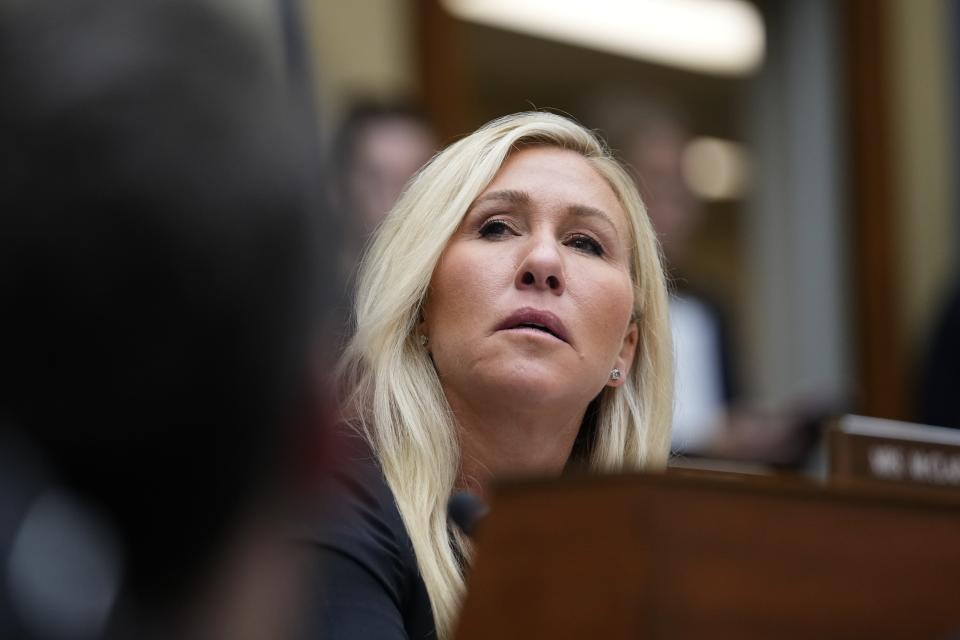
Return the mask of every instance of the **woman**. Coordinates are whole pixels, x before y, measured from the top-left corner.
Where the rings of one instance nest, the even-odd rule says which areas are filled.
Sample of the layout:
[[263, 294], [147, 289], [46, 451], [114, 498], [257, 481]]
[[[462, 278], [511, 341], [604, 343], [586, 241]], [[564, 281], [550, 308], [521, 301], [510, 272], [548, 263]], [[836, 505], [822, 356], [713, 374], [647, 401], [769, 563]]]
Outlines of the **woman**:
[[[361, 267], [356, 308], [357, 330], [341, 362], [349, 423], [356, 427], [375, 459], [382, 487], [367, 487], [355, 506], [361, 525], [324, 534], [320, 542], [332, 576], [321, 617], [334, 638], [353, 634], [420, 637], [425, 616], [439, 638], [450, 638], [464, 586], [460, 559], [469, 555], [463, 538], [447, 524], [447, 502], [454, 490], [465, 489], [482, 494], [489, 477], [521, 474], [558, 474], [572, 462], [600, 471], [662, 467], [667, 457], [671, 414], [671, 353], [665, 284], [655, 237], [632, 181], [593, 134], [567, 119], [548, 113], [524, 113], [497, 119], [437, 155], [412, 181], [376, 235]], [[365, 579], [370, 589], [353, 589]], [[363, 602], [383, 597], [378, 605]]]

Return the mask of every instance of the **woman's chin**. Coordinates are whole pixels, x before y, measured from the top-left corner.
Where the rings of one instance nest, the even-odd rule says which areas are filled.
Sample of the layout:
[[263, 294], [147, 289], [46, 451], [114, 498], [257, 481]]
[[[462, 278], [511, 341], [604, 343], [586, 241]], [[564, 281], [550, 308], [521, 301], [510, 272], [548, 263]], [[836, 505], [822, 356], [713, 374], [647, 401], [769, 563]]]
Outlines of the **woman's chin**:
[[527, 407], [531, 409], [570, 404], [584, 404], [596, 395], [596, 390], [587, 388], [586, 382], [591, 377], [585, 372], [581, 372], [562, 363], [545, 360], [516, 359], [476, 371], [471, 387], [491, 402], [508, 404], [517, 409]]

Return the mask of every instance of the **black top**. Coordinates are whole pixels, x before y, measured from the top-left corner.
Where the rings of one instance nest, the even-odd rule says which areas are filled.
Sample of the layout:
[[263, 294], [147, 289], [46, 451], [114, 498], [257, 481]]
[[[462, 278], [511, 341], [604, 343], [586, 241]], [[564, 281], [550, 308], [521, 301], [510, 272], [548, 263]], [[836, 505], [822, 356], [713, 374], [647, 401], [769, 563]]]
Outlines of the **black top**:
[[946, 301], [930, 339], [920, 379], [918, 417], [921, 422], [932, 425], [956, 428], [960, 428], [960, 394], [958, 394], [958, 381], [960, 381], [960, 284], [957, 284]]
[[359, 455], [351, 454], [349, 463], [334, 471], [330, 480], [331, 488], [324, 506], [311, 517], [307, 529], [297, 537], [307, 546], [311, 564], [310, 600], [307, 604], [307, 629], [304, 639], [355, 640], [417, 640], [436, 637], [430, 602], [425, 585], [420, 574], [411, 541], [400, 516], [392, 492], [372, 454], [367, 451]]

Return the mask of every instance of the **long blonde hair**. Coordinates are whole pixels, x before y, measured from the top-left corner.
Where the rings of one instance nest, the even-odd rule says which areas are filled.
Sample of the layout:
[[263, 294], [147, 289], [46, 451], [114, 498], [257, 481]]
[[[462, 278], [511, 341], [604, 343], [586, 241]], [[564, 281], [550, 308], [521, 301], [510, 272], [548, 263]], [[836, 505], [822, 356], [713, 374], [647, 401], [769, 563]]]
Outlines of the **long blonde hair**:
[[672, 409], [672, 357], [665, 279], [656, 238], [633, 182], [598, 138], [571, 120], [551, 113], [529, 112], [498, 118], [435, 156], [411, 182], [372, 240], [360, 269], [355, 311], [357, 331], [344, 352], [339, 371], [347, 415], [368, 441], [381, 466], [410, 537], [430, 597], [439, 638], [450, 638], [465, 586], [454, 548], [463, 549], [463, 541], [448, 529], [447, 504], [458, 477], [460, 450], [454, 420], [427, 350], [420, 345], [415, 332], [434, 269], [447, 244], [474, 200], [482, 193], [512, 151], [523, 145], [549, 145], [580, 153], [610, 185], [627, 214], [633, 238], [631, 272], [634, 289], [634, 317], [640, 331], [635, 362], [622, 387], [604, 389], [588, 411], [581, 432], [590, 432], [580, 456], [593, 470], [602, 471], [663, 467], [667, 458]]

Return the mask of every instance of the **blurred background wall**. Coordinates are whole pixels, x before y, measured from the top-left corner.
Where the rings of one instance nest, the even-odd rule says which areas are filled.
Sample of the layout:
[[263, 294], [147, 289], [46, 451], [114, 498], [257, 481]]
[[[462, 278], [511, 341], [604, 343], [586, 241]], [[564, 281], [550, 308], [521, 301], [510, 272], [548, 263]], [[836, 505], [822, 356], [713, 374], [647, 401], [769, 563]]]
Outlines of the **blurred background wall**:
[[[560, 24], [559, 11], [537, 1], [357, 0], [347, 3], [305, 0], [326, 140], [353, 103], [360, 99], [398, 100], [423, 106], [444, 145], [494, 117], [531, 108], [558, 110], [604, 132], [623, 157], [628, 151], [609, 106], [654, 103], [673, 107], [689, 134], [684, 155], [685, 179], [695, 181], [696, 163], [708, 184], [693, 185], [699, 214], [683, 263], [672, 270], [675, 289], [696, 291], [718, 307], [727, 323], [739, 404], [776, 410], [823, 406], [883, 417], [914, 418], [918, 370], [935, 321], [956, 273], [957, 219], [957, 3], [949, 0], [777, 0], [690, 2], [695, 14], [730, 4], [747, 23], [755, 18], [760, 30], [760, 57], [736, 70], [709, 69], [653, 53], [629, 51], [629, 28], [637, 27], [637, 41], [673, 27], [666, 23], [643, 30], [663, 17], [656, 2], [564, 2], [580, 12], [573, 26]], [[606, 11], [618, 32], [592, 40], [578, 32]], [[700, 39], [709, 40], [728, 24], [716, 18]], [[709, 180], [732, 171], [736, 178], [712, 187]], [[731, 48], [749, 37], [732, 35]]]
[[397, 96], [418, 96], [421, 92], [420, 72], [417, 65], [418, 35], [415, 25], [417, 15], [415, 3], [405, 0], [352, 0], [348, 2], [332, 2], [321, 0], [304, 0], [302, 13], [306, 29], [312, 36], [310, 48], [315, 56], [314, 68], [318, 99], [322, 113], [321, 120], [328, 128], [335, 126], [354, 99], [365, 98], [391, 99]]

